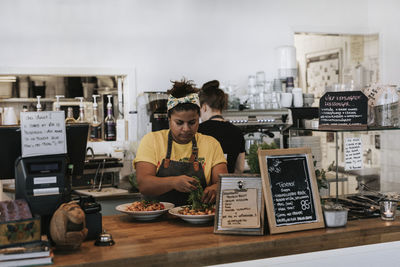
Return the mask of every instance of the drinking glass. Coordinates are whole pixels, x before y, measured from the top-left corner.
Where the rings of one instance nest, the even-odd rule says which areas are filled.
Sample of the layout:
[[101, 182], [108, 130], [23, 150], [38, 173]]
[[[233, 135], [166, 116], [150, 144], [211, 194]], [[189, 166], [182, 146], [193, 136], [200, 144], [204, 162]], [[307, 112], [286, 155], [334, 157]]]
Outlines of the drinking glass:
[[380, 207], [380, 212], [382, 221], [383, 220], [394, 220], [395, 218], [395, 214], [397, 207], [397, 201], [391, 200], [384, 200], [380, 202], [379, 201]]

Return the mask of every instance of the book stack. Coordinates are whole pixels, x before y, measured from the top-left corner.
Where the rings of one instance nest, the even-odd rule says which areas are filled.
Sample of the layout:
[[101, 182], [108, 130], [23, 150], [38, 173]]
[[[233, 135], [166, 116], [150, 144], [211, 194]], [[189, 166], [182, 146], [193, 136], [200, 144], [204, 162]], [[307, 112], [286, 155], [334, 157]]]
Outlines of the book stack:
[[51, 251], [49, 241], [41, 241], [17, 247], [11, 247], [0, 249], [0, 267], [17, 266], [23, 266], [42, 265], [53, 264], [53, 256]]

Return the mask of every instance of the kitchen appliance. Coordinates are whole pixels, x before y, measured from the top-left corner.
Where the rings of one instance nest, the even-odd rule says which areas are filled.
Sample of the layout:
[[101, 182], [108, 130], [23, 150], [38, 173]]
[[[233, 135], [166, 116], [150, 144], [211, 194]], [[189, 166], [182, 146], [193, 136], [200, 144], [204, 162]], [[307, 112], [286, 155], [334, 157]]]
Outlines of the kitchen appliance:
[[27, 157], [25, 158], [19, 157], [16, 162], [15, 167], [16, 168], [15, 173], [16, 199], [25, 199], [29, 204], [32, 213], [38, 215], [51, 215], [57, 208], [59, 204], [66, 200], [68, 191], [65, 177], [67, 170], [67, 159], [66, 155], [41, 155], [43, 156]]
[[[84, 160], [83, 171], [82, 175], [72, 180], [72, 189], [85, 189], [89, 188], [93, 191], [100, 191], [104, 187], [117, 186], [119, 182], [119, 173], [123, 166], [123, 161], [119, 158], [110, 157], [105, 154], [93, 154], [93, 156], [87, 156]], [[91, 147], [88, 147], [87, 151], [91, 150]]]
[[79, 206], [81, 207], [85, 214], [86, 228], [88, 229], [88, 233], [86, 237], [86, 240], [93, 240], [95, 239], [101, 234], [102, 230], [102, 214], [100, 213], [101, 209], [101, 205], [95, 201], [94, 197], [90, 196], [81, 196], [79, 202]]
[[150, 121], [152, 124], [152, 131], [156, 131], [169, 128], [167, 112], [167, 102], [168, 96], [166, 93], [162, 92], [149, 92], [148, 95], [149, 101]]
[[[15, 165], [17, 160], [21, 155], [21, 133], [20, 126], [0, 126], [0, 146], [2, 149], [0, 155], [0, 179], [15, 179]], [[66, 125], [67, 151], [68, 163], [73, 166], [71, 172], [72, 178], [81, 176], [83, 172], [86, 149], [88, 129], [89, 125], [86, 123], [78, 123], [74, 124], [70, 124]]]
[[242, 130], [243, 134], [252, 133], [263, 133], [271, 137], [274, 136], [273, 132], [279, 132], [280, 136], [280, 147], [283, 148], [284, 146], [284, 133], [292, 124], [292, 117], [290, 109], [270, 109], [268, 110], [245, 110], [241, 111], [237, 110], [230, 110], [224, 111], [222, 115], [224, 119], [239, 127]]
[[151, 131], [156, 131], [169, 128], [168, 118], [167, 113], [167, 104], [168, 94], [164, 92], [145, 92], [137, 98], [138, 107], [138, 141], [147, 133]]
[[[48, 233], [50, 220], [52, 215], [61, 203], [69, 201], [71, 192], [70, 183], [70, 179], [81, 175], [83, 171], [83, 165], [89, 125], [82, 122], [82, 124], [66, 125], [67, 150], [67, 154], [44, 155], [31, 157], [21, 157], [21, 132], [15, 129], [7, 134], [12, 135], [14, 142], [14, 148], [7, 150], [7, 156], [11, 152], [18, 156], [14, 164], [12, 165], [15, 169], [15, 179], [16, 199], [22, 198], [27, 201], [33, 214], [41, 215], [42, 231], [43, 235]], [[3, 139], [9, 143], [11, 139]], [[7, 178], [14, 178], [13, 176]]]

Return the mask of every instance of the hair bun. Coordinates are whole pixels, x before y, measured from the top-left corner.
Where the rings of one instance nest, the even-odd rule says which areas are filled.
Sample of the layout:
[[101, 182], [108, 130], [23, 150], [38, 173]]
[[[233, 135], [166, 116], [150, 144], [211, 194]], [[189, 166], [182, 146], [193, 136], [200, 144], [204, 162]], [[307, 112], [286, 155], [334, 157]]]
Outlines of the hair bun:
[[213, 89], [218, 89], [219, 87], [219, 81], [217, 80], [214, 80], [207, 82], [203, 84], [202, 89], [202, 90]]

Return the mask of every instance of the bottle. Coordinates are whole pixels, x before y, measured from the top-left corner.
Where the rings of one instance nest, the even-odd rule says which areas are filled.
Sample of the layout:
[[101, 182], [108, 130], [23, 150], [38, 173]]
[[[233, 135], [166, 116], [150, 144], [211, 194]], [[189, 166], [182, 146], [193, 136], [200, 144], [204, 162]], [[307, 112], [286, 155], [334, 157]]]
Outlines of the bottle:
[[79, 109], [79, 116], [77, 120], [75, 121], [77, 122], [81, 122], [79, 123], [85, 122], [84, 108], [83, 97], [75, 97], [75, 99], [79, 99], [80, 100]]
[[100, 141], [101, 139], [101, 123], [98, 118], [98, 105], [96, 101], [96, 98], [100, 96], [98, 95], [93, 95], [93, 120], [90, 126], [90, 141]]
[[60, 104], [59, 99], [62, 97], [64, 97], [64, 95], [57, 95], [55, 96], [57, 100], [56, 101], [55, 107], [55, 111], [60, 111]]
[[37, 112], [38, 112], [42, 111], [42, 107], [40, 101], [41, 96], [38, 95], [37, 98], [37, 102], [38, 100], [36, 107], [37, 108]]
[[294, 87], [294, 82], [293, 77], [287, 77], [286, 82], [286, 92], [288, 93], [292, 93], [292, 91]]
[[112, 95], [107, 95], [108, 99], [107, 110], [107, 117], [105, 118], [104, 125], [104, 139], [107, 141], [115, 141], [116, 139], [116, 123], [114, 117], [112, 113], [112, 108], [111, 99]]
[[72, 107], [68, 107], [67, 112], [67, 118], [65, 119], [65, 123], [75, 123], [76, 121], [73, 116], [73, 109]]
[[[22, 112], [28, 112], [28, 107], [25, 105], [23, 105]], [[19, 117], [18, 122], [19, 126], [21, 124], [20, 119]]]

